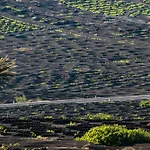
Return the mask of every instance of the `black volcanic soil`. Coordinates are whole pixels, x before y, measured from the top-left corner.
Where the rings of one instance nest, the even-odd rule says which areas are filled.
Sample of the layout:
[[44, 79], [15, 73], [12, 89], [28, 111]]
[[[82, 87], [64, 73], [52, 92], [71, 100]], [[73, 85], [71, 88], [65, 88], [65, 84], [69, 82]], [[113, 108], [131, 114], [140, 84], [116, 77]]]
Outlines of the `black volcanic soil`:
[[[126, 101], [104, 102], [82, 103], [54, 104], [32, 105], [19, 107], [7, 108], [0, 108], [0, 124], [7, 129], [6, 132], [1, 132], [2, 136], [0, 138], [0, 144], [7, 149], [23, 149], [25, 148], [30, 149], [34, 149], [65, 150], [77, 150], [89, 148], [91, 150], [121, 150], [126, 146], [118, 147], [107, 147], [103, 145], [99, 145], [89, 144], [86, 142], [78, 141], [74, 140], [76, 136], [81, 136], [92, 127], [98, 126], [104, 124], [115, 124], [124, 125], [130, 129], [138, 128], [140, 127], [150, 132], [150, 113], [149, 115], [150, 108], [141, 108], [139, 105], [140, 99], [135, 101]], [[95, 114], [97, 113], [105, 113], [113, 115], [117, 118], [122, 118], [122, 120], [117, 119], [113, 120], [89, 120], [85, 119], [81, 120], [79, 118], [87, 114]], [[150, 144], [146, 144], [140, 144], [129, 146], [130, 147], [134, 147], [135, 150], [150, 150]]]
[[[15, 70], [17, 72], [17, 76], [6, 82], [1, 81], [1, 91], [0, 96], [1, 102], [12, 102], [15, 98], [23, 95], [24, 94], [28, 99], [39, 98], [43, 100], [54, 99], [66, 99], [82, 97], [85, 98], [99, 96], [139, 95], [149, 94], [150, 89], [149, 74], [149, 63], [150, 59], [149, 54], [149, 38], [149, 25], [145, 23], [149, 20], [148, 17], [144, 17], [140, 16], [133, 18], [126, 16], [111, 17], [100, 14], [96, 14], [78, 9], [72, 8], [53, 0], [39, 0], [35, 1], [25, 0], [18, 2], [15, 0], [0, 0], [0, 15], [27, 23], [38, 25], [39, 29], [32, 31], [17, 31], [13, 33], [2, 33], [6, 38], [0, 40], [0, 56], [8, 55], [12, 59], [16, 59], [17, 67]], [[10, 28], [4, 27], [4, 30]]]
[[[15, 102], [17, 98], [24, 96], [29, 100], [59, 100], [63, 99], [67, 100], [75, 98], [108, 97], [113, 96], [144, 95], [148, 95], [150, 91], [150, 74], [149, 70], [150, 58], [149, 52], [150, 46], [150, 26], [145, 22], [149, 22], [149, 16], [144, 17], [140, 16], [133, 18], [126, 16], [121, 16], [113, 17], [100, 14], [96, 14], [75, 8], [69, 7], [54, 0], [22, 0], [20, 3], [15, 0], [0, 0], [0, 17], [8, 18], [26, 23], [30, 26], [35, 25], [39, 26], [36, 30], [28, 29], [24, 31], [7, 32], [1, 32], [9, 30], [9, 24], [11, 21], [5, 22], [5, 27], [0, 21], [0, 57], [8, 56], [11, 59], [16, 59], [17, 66], [14, 70], [18, 75], [8, 78], [4, 77], [0, 77], [0, 103], [10, 103]], [[136, 128], [141, 127], [150, 132], [150, 113], [149, 115], [150, 108], [139, 108], [139, 100], [131, 101], [126, 101], [79, 103], [64, 103], [33, 105], [9, 108], [5, 107], [0, 107], [0, 125], [4, 126], [6, 130], [1, 133], [0, 140], [1, 149], [22, 149], [77, 150], [83, 149], [98, 150], [121, 150], [125, 147], [107, 147], [103, 145], [96, 145], [74, 140], [75, 137], [83, 135], [86, 131], [92, 127], [104, 124], [116, 124], [126, 125], [127, 128]], [[78, 118], [89, 113], [94, 114], [99, 112], [111, 114], [122, 118], [122, 120], [113, 120], [109, 121], [99, 120], [79, 120]], [[150, 143], [131, 146], [136, 150], [150, 150]], [[139, 4], [139, 0], [133, 0]]]

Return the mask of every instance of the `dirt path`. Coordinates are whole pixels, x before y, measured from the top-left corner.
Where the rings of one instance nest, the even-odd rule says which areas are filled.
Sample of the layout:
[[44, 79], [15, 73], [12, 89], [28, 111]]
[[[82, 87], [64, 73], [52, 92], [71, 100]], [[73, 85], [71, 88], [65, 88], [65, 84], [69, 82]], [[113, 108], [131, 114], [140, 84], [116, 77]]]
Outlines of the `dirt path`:
[[20, 106], [18, 107], [25, 106], [34, 105], [49, 104], [70, 103], [89, 103], [93, 102], [108, 101], [130, 101], [137, 100], [146, 99], [150, 99], [150, 95], [135, 95], [131, 96], [126, 96], [110, 97], [103, 97], [87, 98], [81, 98], [75, 99], [59, 100], [39, 101], [30, 102], [18, 103], [1, 104], [0, 103], [0, 108], [9, 107], [16, 107]]

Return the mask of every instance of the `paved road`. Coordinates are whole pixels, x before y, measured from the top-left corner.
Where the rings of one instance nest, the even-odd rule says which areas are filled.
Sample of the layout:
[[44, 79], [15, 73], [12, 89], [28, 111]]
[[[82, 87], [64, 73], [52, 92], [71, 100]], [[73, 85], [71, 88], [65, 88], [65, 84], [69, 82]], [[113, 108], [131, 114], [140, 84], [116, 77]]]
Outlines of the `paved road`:
[[20, 103], [14, 103], [4, 104], [0, 104], [0, 108], [10, 107], [8, 108], [17, 107], [25, 106], [34, 105], [49, 104], [53, 104], [68, 103], [89, 103], [94, 102], [109, 101], [130, 101], [137, 100], [146, 99], [150, 99], [150, 95], [135, 95], [133, 96], [127, 96], [111, 97], [103, 97], [87, 98], [81, 98], [75, 99], [59, 100], [55, 100], [51, 101], [53, 100], [47, 101], [39, 101]]

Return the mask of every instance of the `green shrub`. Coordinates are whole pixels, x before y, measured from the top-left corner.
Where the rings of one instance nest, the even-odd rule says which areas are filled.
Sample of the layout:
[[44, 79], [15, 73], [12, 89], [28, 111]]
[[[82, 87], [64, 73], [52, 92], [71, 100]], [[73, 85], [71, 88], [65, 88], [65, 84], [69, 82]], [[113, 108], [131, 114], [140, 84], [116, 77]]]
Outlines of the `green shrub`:
[[143, 143], [150, 142], [150, 133], [145, 131], [142, 129], [141, 128], [137, 129], [133, 129], [133, 130], [125, 128], [124, 126], [121, 126], [117, 124], [113, 125], [104, 125], [96, 127], [91, 128], [90, 130], [85, 133], [82, 137], [77, 137], [76, 140], [80, 140], [90, 142], [96, 144], [98, 144], [110, 146], [123, 146], [132, 145], [138, 143]]
[[141, 102], [139, 104], [141, 108], [145, 108], [150, 107], [150, 99], [146, 100], [139, 101]]

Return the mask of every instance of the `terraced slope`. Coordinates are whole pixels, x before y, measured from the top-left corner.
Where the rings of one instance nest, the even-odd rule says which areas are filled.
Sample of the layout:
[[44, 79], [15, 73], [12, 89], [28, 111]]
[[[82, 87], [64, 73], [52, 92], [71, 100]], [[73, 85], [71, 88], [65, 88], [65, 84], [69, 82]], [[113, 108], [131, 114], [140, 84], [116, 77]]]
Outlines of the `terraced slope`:
[[19, 98], [25, 97], [25, 99], [40, 99], [44, 100], [51, 99], [65, 99], [83, 97], [107, 96], [130, 95], [138, 95], [149, 94], [150, 88], [150, 74], [149, 70], [150, 58], [149, 50], [150, 46], [150, 22], [149, 18], [150, 12], [150, 5], [148, 0], [140, 1], [136, 0], [132, 1], [101, 1], [95, 0], [75, 1], [63, 0], [59, 1], [53, 0], [38, 1], [22, 0], [21, 2], [14, 0], [1, 0], [0, 3], [0, 56], [8, 55], [12, 59], [16, 58], [17, 67], [15, 71], [19, 74], [5, 82], [1, 79], [1, 91], [0, 96], [1, 102], [11, 102]]

